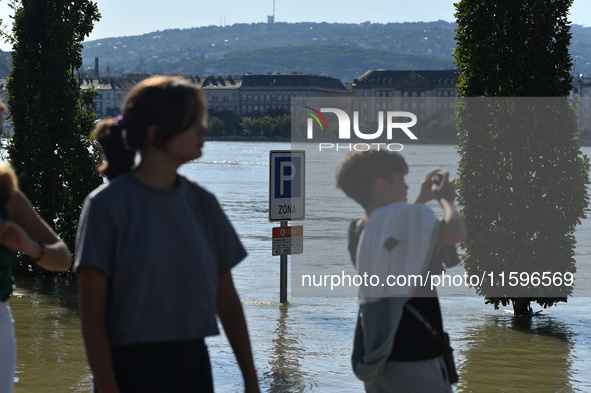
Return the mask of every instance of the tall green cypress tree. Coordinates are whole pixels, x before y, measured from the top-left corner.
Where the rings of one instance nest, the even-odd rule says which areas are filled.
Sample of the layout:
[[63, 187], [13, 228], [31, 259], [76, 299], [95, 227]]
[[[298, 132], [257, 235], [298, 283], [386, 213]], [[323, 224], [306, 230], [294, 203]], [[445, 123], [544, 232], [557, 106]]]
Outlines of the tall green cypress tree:
[[[589, 200], [587, 189], [589, 161], [581, 152], [576, 136], [577, 129], [573, 111], [568, 107], [566, 98], [529, 106], [532, 100], [518, 101], [513, 97], [567, 97], [572, 87], [572, 60], [568, 52], [571, 35], [567, 14], [573, 0], [461, 0], [456, 4], [457, 32], [456, 64], [461, 71], [460, 97], [496, 97], [482, 105], [470, 98], [463, 100], [458, 110], [460, 153], [459, 201], [470, 234], [464, 244], [466, 252], [465, 266], [469, 274], [519, 271], [545, 273], [574, 272], [575, 227], [584, 216]], [[544, 291], [531, 291], [527, 297], [501, 296], [485, 287], [477, 289], [495, 307], [512, 302], [516, 315], [528, 313], [532, 301], [546, 307], [565, 300], [572, 293], [572, 287], [563, 286], [553, 291], [551, 297], [544, 297]], [[511, 128], [512, 119], [527, 126]]]
[[[96, 3], [85, 0], [24, 0], [14, 9], [12, 58], [13, 68], [7, 83], [8, 101], [14, 128], [14, 135], [8, 150], [10, 161], [19, 176], [20, 187], [43, 218], [53, 226], [72, 251], [74, 246], [78, 218], [85, 196], [103, 182], [96, 169], [96, 156], [92, 153], [90, 136], [94, 123], [93, 91], [80, 91], [77, 71], [82, 65], [82, 42], [92, 31], [93, 23], [100, 18]], [[21, 261], [21, 273], [29, 271], [28, 266]]]

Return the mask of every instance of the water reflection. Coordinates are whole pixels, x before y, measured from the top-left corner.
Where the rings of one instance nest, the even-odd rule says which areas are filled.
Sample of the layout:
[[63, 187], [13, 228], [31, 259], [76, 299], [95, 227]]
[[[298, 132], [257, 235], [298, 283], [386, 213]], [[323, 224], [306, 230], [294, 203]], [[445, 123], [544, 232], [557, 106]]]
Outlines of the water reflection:
[[298, 392], [303, 392], [309, 389], [310, 385], [309, 376], [304, 375], [300, 362], [304, 358], [305, 350], [301, 341], [300, 334], [293, 328], [294, 322], [289, 320], [288, 315], [289, 306], [283, 304], [279, 306], [279, 315], [272, 339], [273, 345], [269, 361], [270, 371], [264, 373], [264, 378], [268, 380], [269, 386], [269, 392], [285, 393]]
[[574, 345], [573, 333], [568, 325], [553, 316], [540, 315], [531, 318], [525, 317], [499, 316], [487, 317], [481, 325], [466, 328], [464, 337], [460, 338], [467, 349], [463, 351], [464, 361], [459, 366], [461, 379], [456, 388], [456, 392], [567, 392], [578, 391], [571, 386], [572, 372], [572, 358], [571, 351]]
[[46, 393], [70, 391], [75, 392], [90, 392], [92, 384], [91, 375], [87, 363], [80, 332], [75, 280], [38, 278], [17, 278], [17, 289], [10, 303], [15, 323], [17, 342], [17, 363], [15, 387], [15, 393], [42, 392]]

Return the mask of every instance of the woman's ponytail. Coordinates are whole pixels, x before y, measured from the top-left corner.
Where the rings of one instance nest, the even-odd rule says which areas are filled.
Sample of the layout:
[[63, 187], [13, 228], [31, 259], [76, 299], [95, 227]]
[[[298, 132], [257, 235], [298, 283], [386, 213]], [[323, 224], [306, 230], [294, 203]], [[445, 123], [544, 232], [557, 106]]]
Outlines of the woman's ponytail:
[[110, 119], [102, 120], [94, 132], [94, 136], [101, 146], [106, 162], [99, 167], [99, 171], [105, 175], [109, 180], [129, 170], [133, 166], [135, 158], [135, 150], [131, 149], [127, 141], [127, 132], [124, 121], [120, 115], [115, 119]]

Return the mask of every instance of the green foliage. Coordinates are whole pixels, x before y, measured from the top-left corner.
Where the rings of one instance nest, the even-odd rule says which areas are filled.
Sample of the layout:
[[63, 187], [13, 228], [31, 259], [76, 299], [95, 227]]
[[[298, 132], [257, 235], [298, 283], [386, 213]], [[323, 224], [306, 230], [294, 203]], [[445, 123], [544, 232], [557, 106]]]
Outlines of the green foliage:
[[269, 115], [259, 116], [242, 116], [240, 124], [243, 130], [241, 135], [245, 136], [275, 138], [289, 138], [291, 135], [291, 116], [285, 113], [274, 116]]
[[[573, 111], [568, 106], [566, 98], [541, 100], [537, 99], [503, 99], [499, 97], [565, 97], [571, 89], [571, 59], [568, 52], [570, 35], [567, 13], [572, 1], [502, 0], [497, 1], [461, 0], [456, 4], [458, 20], [456, 62], [461, 71], [460, 95], [464, 97], [498, 97], [494, 99], [463, 98], [458, 110], [459, 150], [460, 154], [459, 203], [470, 235], [463, 245], [466, 251], [465, 266], [469, 274], [506, 271], [545, 272], [574, 272], [575, 227], [584, 216], [588, 204], [589, 160], [581, 153], [576, 136], [576, 124]], [[566, 300], [573, 288], [563, 287], [554, 292], [558, 296], [544, 297], [544, 291], [534, 291], [525, 299], [547, 307]], [[477, 290], [497, 307], [517, 299], [513, 296], [499, 296], [484, 285]]]
[[[41, 1], [24, 0], [15, 10], [13, 29], [14, 46], [12, 54], [13, 68], [7, 84], [8, 102], [11, 112], [14, 134], [9, 149], [10, 162], [19, 176], [20, 186], [41, 216], [53, 227], [72, 250], [74, 249], [77, 223], [85, 196], [103, 182], [96, 170], [98, 155], [97, 149], [93, 149], [90, 134], [94, 126], [94, 90], [80, 91], [75, 71], [82, 65], [81, 43], [89, 34], [100, 16], [95, 3], [88, 1], [45, 0]], [[31, 270], [22, 259], [16, 273], [27, 273]]]
[[567, 13], [572, 1], [566, 0], [558, 0], [546, 2], [535, 0], [521, 0], [483, 1], [467, 0], [456, 3], [458, 24], [456, 40], [458, 45], [455, 54], [457, 64], [462, 71], [463, 81], [461, 87], [463, 94], [468, 97], [481, 96], [567, 96], [572, 88], [572, 79], [571, 75], [572, 61], [568, 51], [571, 36]]
[[229, 110], [217, 111], [213, 111], [210, 107], [209, 112], [209, 134], [212, 136], [229, 136], [236, 135], [237, 131], [238, 122], [238, 118], [237, 114]]
[[218, 117], [209, 117], [209, 134], [213, 136], [215, 136], [224, 135], [225, 123]]

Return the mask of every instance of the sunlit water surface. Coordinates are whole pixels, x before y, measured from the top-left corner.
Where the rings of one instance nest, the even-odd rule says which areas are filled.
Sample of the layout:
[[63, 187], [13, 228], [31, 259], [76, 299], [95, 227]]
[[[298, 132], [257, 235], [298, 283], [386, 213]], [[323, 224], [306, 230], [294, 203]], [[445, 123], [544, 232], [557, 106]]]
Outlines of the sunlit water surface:
[[[255, 359], [263, 392], [362, 392], [362, 385], [351, 372], [350, 357], [356, 311], [355, 293], [353, 289], [347, 296], [307, 296], [299, 291], [290, 294], [288, 306], [279, 305], [279, 257], [271, 256], [271, 229], [279, 224], [268, 222], [269, 150], [290, 150], [288, 143], [208, 142], [202, 158], [180, 168], [183, 174], [199, 182], [214, 192], [239, 233], [250, 255], [233, 272], [243, 303], [249, 327]], [[462, 295], [441, 297], [444, 325], [451, 334], [461, 381], [455, 385], [455, 392], [591, 392], [591, 321], [590, 298], [575, 295], [569, 302], [547, 310], [532, 319], [513, 317], [509, 308], [495, 309], [478, 297]], [[16, 392], [91, 392], [92, 380], [86, 361], [80, 335], [75, 283], [61, 280], [21, 280], [11, 303], [17, 331], [18, 349]], [[305, 235], [305, 247], [321, 240], [324, 248], [315, 255], [303, 254], [293, 258], [290, 263], [320, 263], [324, 259], [336, 258], [345, 265], [349, 263], [344, 249], [348, 220], [361, 216], [361, 210], [341, 195], [336, 199], [325, 200], [326, 195], [340, 195], [334, 188], [334, 174], [339, 161], [347, 153], [342, 151], [320, 155], [310, 152], [307, 164], [307, 198], [305, 232], [308, 224], [313, 233]], [[403, 152], [411, 168], [408, 178], [410, 201], [416, 196], [421, 179], [429, 169], [438, 166], [456, 171], [458, 156], [454, 146], [407, 145]], [[224, 334], [207, 339], [212, 361], [216, 390], [220, 392], [239, 392], [242, 388], [240, 373]], [[591, 276], [591, 220], [587, 219], [577, 230], [577, 279]], [[330, 229], [324, 238], [314, 231], [313, 222], [324, 219]], [[462, 273], [462, 268], [458, 267], [449, 272]], [[584, 287], [580, 295], [590, 296]], [[589, 156], [591, 148], [583, 148]]]

